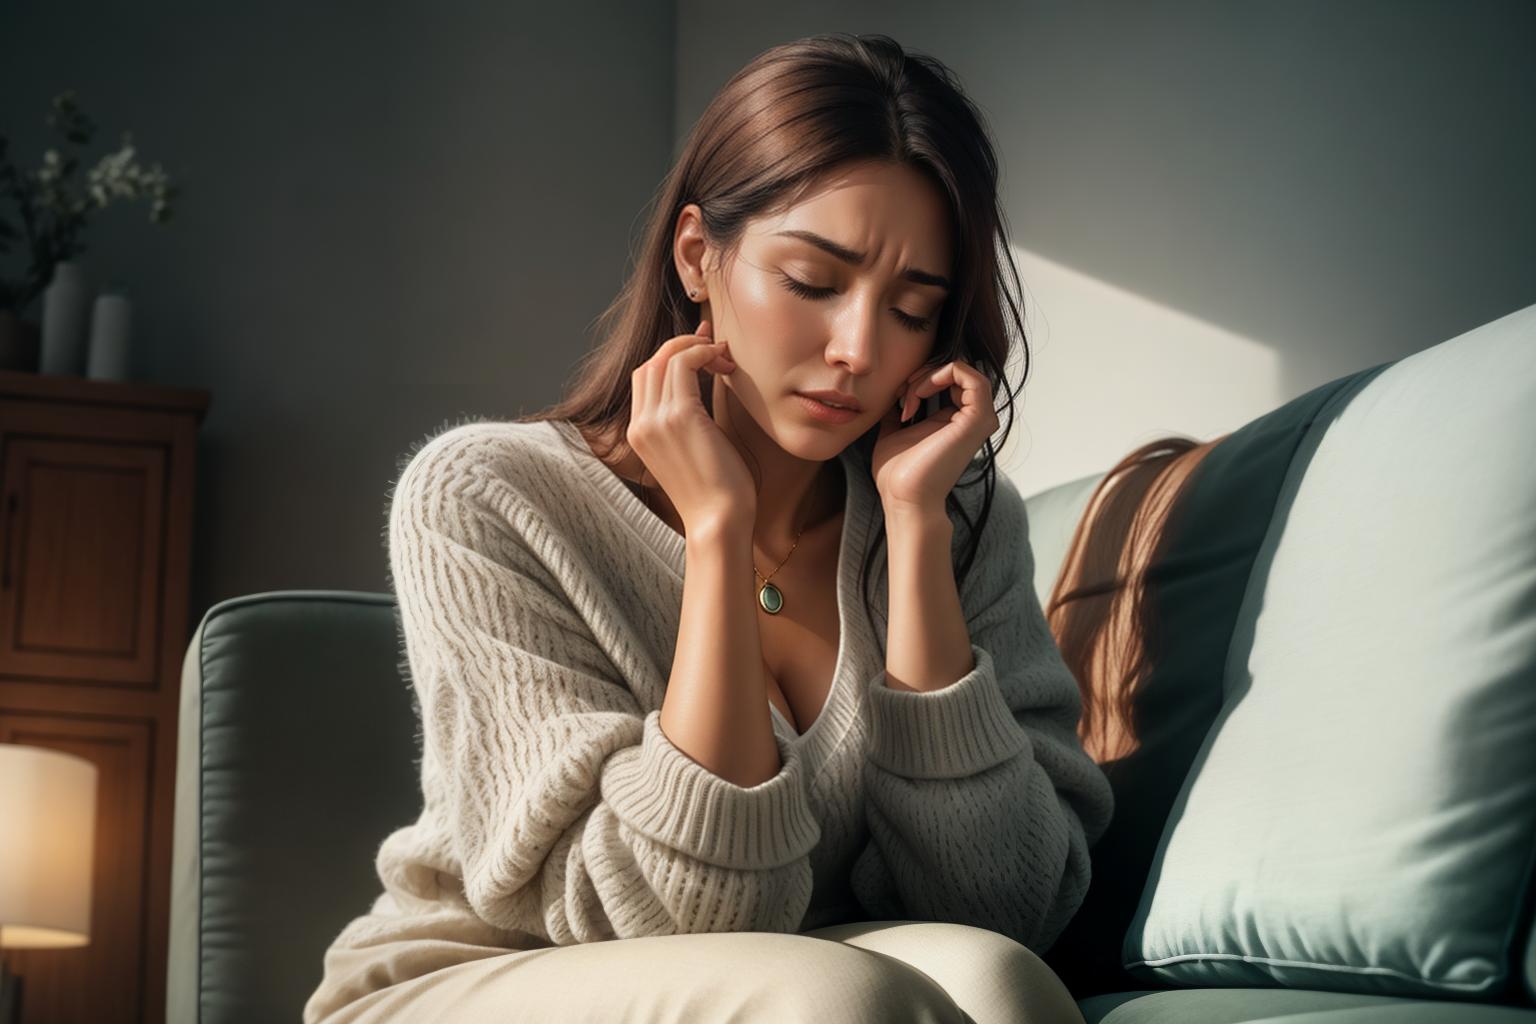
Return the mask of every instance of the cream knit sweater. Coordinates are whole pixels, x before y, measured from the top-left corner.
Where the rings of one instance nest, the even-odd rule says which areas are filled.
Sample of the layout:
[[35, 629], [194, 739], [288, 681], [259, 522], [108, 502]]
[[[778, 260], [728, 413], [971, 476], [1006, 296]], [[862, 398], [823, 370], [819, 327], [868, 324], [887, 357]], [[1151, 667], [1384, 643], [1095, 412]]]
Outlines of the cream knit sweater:
[[[866, 465], [851, 447], [838, 458], [849, 482], [836, 579], [842, 638], [827, 704], [803, 736], [772, 711], [783, 768], [775, 777], [748, 789], [723, 780], [673, 746], [658, 724], [680, 620], [686, 543], [600, 462], [569, 421], [471, 422], [444, 429], [409, 451], [389, 502], [388, 543], [405, 656], [421, 719], [421, 814], [383, 840], [375, 862], [384, 892], [332, 942], [321, 983], [304, 1010], [308, 1024], [377, 988], [490, 952], [672, 933], [807, 930], [846, 920], [920, 919], [962, 922], [997, 930], [1043, 954], [1083, 900], [1090, 876], [1089, 846], [1106, 830], [1113, 808], [1110, 785], [1075, 737], [1081, 698], [1046, 624], [1035, 590], [1024, 499], [1000, 473], [989, 521], [961, 596], [976, 663], [973, 671], [939, 691], [911, 694], [884, 685], [884, 637], [870, 632], [857, 578], [881, 508]], [[883, 634], [887, 580], [881, 556], [870, 589]], [[980, 487], [957, 491], [975, 519]], [[959, 556], [967, 527], [956, 516], [952, 552]]]

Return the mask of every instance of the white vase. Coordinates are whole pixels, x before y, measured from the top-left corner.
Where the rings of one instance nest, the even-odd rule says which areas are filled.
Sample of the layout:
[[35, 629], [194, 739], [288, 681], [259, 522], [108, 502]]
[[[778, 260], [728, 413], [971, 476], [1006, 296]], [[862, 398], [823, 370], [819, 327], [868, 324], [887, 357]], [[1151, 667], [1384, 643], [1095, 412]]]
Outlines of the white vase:
[[82, 268], [77, 262], [65, 260], [57, 263], [50, 283], [44, 291], [40, 373], [48, 374], [78, 376], [82, 375], [86, 354], [88, 301]]
[[131, 303], [125, 294], [108, 292], [97, 296], [92, 315], [87, 375], [90, 379], [122, 381], [128, 380], [128, 371], [131, 331]]

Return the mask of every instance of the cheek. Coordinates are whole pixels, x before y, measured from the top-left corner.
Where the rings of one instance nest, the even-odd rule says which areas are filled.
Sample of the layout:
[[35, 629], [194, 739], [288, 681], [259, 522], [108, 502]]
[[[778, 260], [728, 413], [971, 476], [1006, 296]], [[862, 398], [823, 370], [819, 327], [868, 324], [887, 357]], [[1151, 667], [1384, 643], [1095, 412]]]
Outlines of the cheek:
[[762, 348], [774, 345], [781, 347], [809, 325], [817, 323], [818, 306], [794, 295], [760, 275], [753, 274], [750, 281], [740, 281], [733, 288], [733, 311], [738, 331], [748, 336], [754, 348]]
[[753, 376], [771, 377], [818, 354], [825, 339], [825, 327], [818, 305], [804, 300], [771, 283], [749, 283], [743, 281], [732, 284], [732, 301], [727, 328], [731, 331], [720, 335], [729, 341], [732, 354], [743, 369], [750, 367]]

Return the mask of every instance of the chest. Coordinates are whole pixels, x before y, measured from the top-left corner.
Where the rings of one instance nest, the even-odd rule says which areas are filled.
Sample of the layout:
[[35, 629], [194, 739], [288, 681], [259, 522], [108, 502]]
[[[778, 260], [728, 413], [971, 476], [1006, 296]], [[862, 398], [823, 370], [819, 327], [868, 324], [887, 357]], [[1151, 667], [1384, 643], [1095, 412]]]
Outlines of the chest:
[[800, 734], [804, 734], [821, 714], [830, 693], [839, 648], [841, 625], [836, 591], [837, 579], [835, 550], [833, 556], [808, 561], [806, 570], [789, 576], [787, 565], [773, 576], [773, 583], [783, 589], [785, 606], [776, 616], [757, 609], [768, 698]]

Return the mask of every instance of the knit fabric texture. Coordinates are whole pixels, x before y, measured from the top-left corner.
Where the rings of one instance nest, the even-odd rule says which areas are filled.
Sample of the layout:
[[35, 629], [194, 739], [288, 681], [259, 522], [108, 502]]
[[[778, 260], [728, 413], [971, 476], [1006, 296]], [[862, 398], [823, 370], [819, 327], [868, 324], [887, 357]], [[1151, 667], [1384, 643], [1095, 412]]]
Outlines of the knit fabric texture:
[[[1002, 472], [974, 561], [960, 591], [975, 666], [942, 689], [915, 694], [885, 685], [886, 544], [872, 566], [870, 626], [860, 573], [883, 512], [866, 463], [852, 446], [839, 455], [847, 493], [837, 570], [840, 643], [827, 703], [802, 736], [772, 708], [781, 771], [747, 789], [717, 776], [672, 744], [659, 725], [681, 614], [686, 542], [601, 462], [569, 420], [475, 421], [444, 428], [407, 452], [388, 504], [388, 549], [406, 669], [420, 718], [421, 815], [384, 838], [374, 863], [384, 892], [333, 940], [322, 982], [304, 1010], [308, 1024], [380, 987], [493, 952], [675, 933], [742, 931], [796, 932], [851, 920], [937, 920], [995, 929], [1043, 954], [1084, 899], [1090, 878], [1090, 847], [1107, 828], [1114, 808], [1110, 784], [1075, 735], [1082, 708], [1078, 687], [1054, 642], [1036, 594], [1025, 502]], [[976, 521], [983, 489], [979, 484], [953, 492]], [[952, 563], [958, 564], [968, 527], [953, 511]]]

